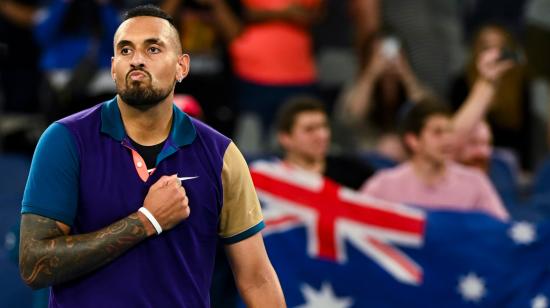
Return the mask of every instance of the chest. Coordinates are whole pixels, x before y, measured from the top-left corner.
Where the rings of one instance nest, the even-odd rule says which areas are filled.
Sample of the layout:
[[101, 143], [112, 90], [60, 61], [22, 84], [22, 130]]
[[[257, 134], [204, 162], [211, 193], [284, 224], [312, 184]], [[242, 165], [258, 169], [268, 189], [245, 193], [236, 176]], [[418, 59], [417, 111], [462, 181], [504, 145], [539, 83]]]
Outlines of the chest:
[[156, 168], [145, 181], [140, 177], [138, 169], [145, 166], [138, 166], [132, 156], [132, 151], [117, 142], [101, 144], [96, 147], [87, 149], [81, 156], [78, 210], [75, 225], [79, 232], [88, 232], [96, 230], [112, 223], [136, 211], [141, 207], [150, 187], [164, 175], [175, 175], [188, 178], [182, 184], [186, 191], [193, 214], [187, 219], [186, 224], [205, 226], [210, 226], [208, 233], [216, 233], [218, 219], [222, 204], [221, 167], [207, 158], [199, 151], [191, 146], [184, 147], [159, 162]]

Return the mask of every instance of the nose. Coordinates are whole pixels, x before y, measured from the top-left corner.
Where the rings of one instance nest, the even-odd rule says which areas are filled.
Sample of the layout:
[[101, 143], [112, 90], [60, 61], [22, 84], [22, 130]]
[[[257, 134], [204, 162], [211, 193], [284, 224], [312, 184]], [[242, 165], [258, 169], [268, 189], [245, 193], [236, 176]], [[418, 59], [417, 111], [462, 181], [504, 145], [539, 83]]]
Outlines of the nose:
[[330, 139], [330, 130], [327, 128], [329, 127], [319, 127], [315, 132], [315, 136], [317, 139], [318, 140], [322, 142], [328, 142], [326, 141]]
[[135, 52], [134, 52], [131, 58], [130, 64], [134, 69], [137, 68], [142, 68], [146, 65], [145, 64], [144, 58], [141, 52], [137, 51]]

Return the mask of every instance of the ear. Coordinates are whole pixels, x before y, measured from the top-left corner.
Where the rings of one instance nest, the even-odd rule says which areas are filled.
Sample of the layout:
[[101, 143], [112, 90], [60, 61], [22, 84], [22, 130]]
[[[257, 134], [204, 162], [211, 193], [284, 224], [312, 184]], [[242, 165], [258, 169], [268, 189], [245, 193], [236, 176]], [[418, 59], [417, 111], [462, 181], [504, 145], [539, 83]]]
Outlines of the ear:
[[116, 79], [116, 74], [114, 68], [114, 56], [112, 56], [111, 59], [111, 75], [114, 82]]
[[409, 148], [412, 153], [416, 153], [419, 146], [419, 142], [418, 138], [415, 134], [411, 133], [405, 133], [404, 136], [403, 135], [405, 145]]
[[176, 76], [176, 81], [180, 82], [188, 75], [190, 67], [190, 58], [188, 54], [180, 54], [182, 55], [178, 55], [177, 67]]

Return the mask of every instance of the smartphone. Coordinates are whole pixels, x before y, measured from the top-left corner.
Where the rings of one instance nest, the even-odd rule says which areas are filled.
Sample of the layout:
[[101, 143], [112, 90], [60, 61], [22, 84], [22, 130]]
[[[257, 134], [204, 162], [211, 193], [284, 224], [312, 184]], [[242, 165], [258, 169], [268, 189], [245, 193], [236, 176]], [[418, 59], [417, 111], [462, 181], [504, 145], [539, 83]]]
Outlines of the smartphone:
[[521, 63], [522, 59], [521, 54], [517, 51], [511, 48], [509, 48], [505, 47], [507, 48], [502, 48], [501, 51], [499, 59], [499, 61], [510, 60], [511, 60], [516, 63]]
[[400, 40], [393, 36], [390, 36], [383, 39], [381, 49], [383, 55], [388, 59], [393, 59], [397, 57], [399, 53], [401, 46]]

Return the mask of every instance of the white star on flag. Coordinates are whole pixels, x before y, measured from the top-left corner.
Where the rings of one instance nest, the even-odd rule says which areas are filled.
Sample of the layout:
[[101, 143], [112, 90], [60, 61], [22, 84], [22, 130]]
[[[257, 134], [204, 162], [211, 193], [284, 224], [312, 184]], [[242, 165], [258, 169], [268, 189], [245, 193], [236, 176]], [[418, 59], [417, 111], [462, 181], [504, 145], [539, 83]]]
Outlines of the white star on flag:
[[465, 301], [472, 301], [477, 303], [485, 296], [486, 292], [485, 283], [483, 279], [479, 277], [474, 273], [469, 273], [468, 275], [460, 277], [458, 287], [458, 291], [462, 296]]
[[301, 288], [302, 294], [304, 295], [306, 302], [302, 305], [295, 307], [298, 308], [346, 308], [350, 307], [353, 303], [353, 299], [351, 297], [337, 298], [330, 284], [325, 281], [322, 285], [320, 290], [316, 290], [307, 284], [303, 284]]
[[547, 297], [541, 294], [538, 295], [532, 299], [531, 304], [531, 308], [548, 308], [548, 301]]
[[533, 224], [526, 222], [518, 222], [513, 224], [513, 226], [509, 229], [508, 234], [516, 244], [520, 244], [527, 245], [532, 243], [536, 238], [536, 232], [535, 227]]

